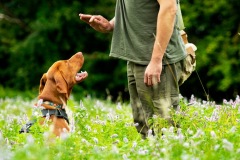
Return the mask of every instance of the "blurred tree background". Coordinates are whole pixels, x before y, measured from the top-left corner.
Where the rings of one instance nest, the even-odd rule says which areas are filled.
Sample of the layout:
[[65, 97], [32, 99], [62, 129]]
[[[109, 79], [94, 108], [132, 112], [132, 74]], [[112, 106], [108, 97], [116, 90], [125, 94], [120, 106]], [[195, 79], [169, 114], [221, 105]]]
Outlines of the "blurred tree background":
[[[121, 60], [114, 59], [109, 57], [109, 53], [111, 38], [112, 34], [105, 34], [96, 32], [86, 24], [79, 20], [78, 13], [100, 14], [110, 20], [114, 16], [115, 0], [53, 0], [49, 1], [45, 0], [36, 0], [32, 1], [20, 0], [0, 0], [0, 81], [3, 88], [12, 88], [16, 90], [32, 90], [37, 92], [40, 78], [55, 61], [62, 59], [67, 59], [72, 55], [78, 51], [83, 51], [85, 58], [85, 63], [82, 71], [86, 70], [89, 74], [88, 79], [75, 87], [73, 92], [83, 96], [90, 95], [104, 98], [112, 96], [115, 101], [118, 98], [128, 99], [126, 72], [126, 62]], [[181, 6], [186, 29], [190, 43], [195, 43], [198, 48], [197, 53], [197, 72], [194, 72], [187, 82], [180, 87], [183, 96], [188, 98], [192, 95], [206, 100], [206, 94], [209, 94], [211, 100], [221, 102], [223, 98], [230, 99], [239, 94], [240, 88], [240, 34], [240, 13], [239, 15], [240, 4], [240, 0], [220, 0], [216, 1], [202, 0], [181, 0]]]

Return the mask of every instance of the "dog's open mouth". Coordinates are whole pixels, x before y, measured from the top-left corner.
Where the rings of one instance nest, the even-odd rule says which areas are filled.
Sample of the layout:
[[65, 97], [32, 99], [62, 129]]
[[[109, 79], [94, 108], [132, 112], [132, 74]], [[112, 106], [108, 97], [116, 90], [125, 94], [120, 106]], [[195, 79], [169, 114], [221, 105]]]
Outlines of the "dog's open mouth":
[[88, 77], [88, 73], [86, 71], [82, 72], [81, 70], [81, 72], [76, 74], [75, 78], [77, 82], [81, 82], [87, 78]]

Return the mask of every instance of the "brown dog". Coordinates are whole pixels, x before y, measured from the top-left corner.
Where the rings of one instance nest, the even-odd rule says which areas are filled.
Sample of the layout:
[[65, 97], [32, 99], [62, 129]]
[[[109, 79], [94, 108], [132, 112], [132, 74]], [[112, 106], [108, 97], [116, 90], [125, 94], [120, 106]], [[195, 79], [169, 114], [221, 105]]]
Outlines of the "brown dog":
[[[83, 72], [79, 73], [77, 72], [81, 69], [84, 62], [83, 53], [79, 52], [75, 54], [68, 60], [61, 60], [54, 63], [49, 69], [46, 74], [44, 73], [40, 81], [39, 94], [38, 98], [39, 100], [37, 106], [45, 108], [41, 110], [44, 118], [49, 118], [53, 125], [53, 132], [56, 136], [60, 136], [61, 133], [70, 131], [69, 122], [65, 108], [73, 87], [77, 83], [81, 82], [88, 77], [87, 72]], [[29, 129], [34, 122], [30, 122], [32, 124], [28, 124], [20, 130], [20, 133], [29, 131]], [[41, 125], [44, 121], [40, 121]]]

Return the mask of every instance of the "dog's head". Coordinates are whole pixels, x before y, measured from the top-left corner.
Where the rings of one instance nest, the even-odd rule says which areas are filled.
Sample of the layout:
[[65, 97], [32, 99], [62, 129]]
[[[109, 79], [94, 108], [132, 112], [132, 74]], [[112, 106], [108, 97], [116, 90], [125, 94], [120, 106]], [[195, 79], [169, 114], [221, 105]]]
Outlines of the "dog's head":
[[[39, 90], [40, 94], [41, 94], [45, 87], [51, 87], [53, 89], [49, 89], [52, 91], [55, 89], [58, 93], [65, 94], [67, 99], [68, 98], [72, 89], [73, 85], [83, 80], [88, 76], [86, 72], [78, 73], [78, 72], [82, 67], [84, 62], [84, 58], [83, 53], [79, 52], [75, 54], [69, 59], [67, 60], [61, 60], [56, 62], [51, 66], [46, 74], [44, 74], [40, 81], [40, 86]], [[49, 85], [47, 86], [47, 81], [49, 81]]]
[[64, 80], [65, 80], [67, 84], [71, 86], [77, 83], [76, 78], [77, 73], [82, 67], [84, 62], [84, 58], [82, 53], [81, 52], [77, 52], [79, 53], [74, 54], [71, 58], [67, 60], [63, 60], [56, 62], [57, 64], [57, 72], [59, 72]]

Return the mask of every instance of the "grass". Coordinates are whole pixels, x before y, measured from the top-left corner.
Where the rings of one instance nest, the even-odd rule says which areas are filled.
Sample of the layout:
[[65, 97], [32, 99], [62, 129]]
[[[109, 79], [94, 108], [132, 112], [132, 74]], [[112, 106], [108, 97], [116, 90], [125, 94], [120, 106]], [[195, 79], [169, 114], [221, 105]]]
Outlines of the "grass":
[[19, 134], [18, 131], [29, 119], [34, 114], [40, 115], [39, 110], [32, 107], [37, 100], [35, 99], [24, 99], [20, 96], [16, 97], [12, 96], [9, 98], [0, 98], [0, 147], [1, 159], [8, 160], [6, 159], [17, 160], [21, 159], [32, 160], [81, 160], [116, 160], [126, 159], [137, 160], [157, 160], [161, 159], [166, 160], [185, 160], [234, 159], [239, 159], [240, 153], [240, 98], [238, 97], [234, 100], [228, 101], [224, 100], [222, 105], [218, 105], [213, 102], [199, 101], [193, 96], [189, 101], [183, 98], [180, 104], [181, 108], [179, 112], [174, 112], [173, 115], [174, 122], [182, 124], [180, 129], [170, 126], [158, 117], [152, 118], [156, 125], [161, 126], [161, 132], [158, 136], [154, 137], [150, 135], [148, 139], [142, 140], [140, 135], [137, 132], [132, 121], [131, 108], [128, 104], [114, 103], [92, 98], [87, 98], [75, 100], [72, 96], [68, 103], [68, 114], [70, 118], [70, 124], [72, 131], [70, 134], [62, 134], [62, 138], [53, 138], [50, 133], [47, 126], [43, 127], [36, 124], [31, 128], [32, 133], [26, 134]]

